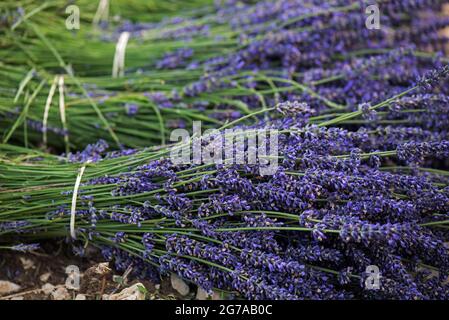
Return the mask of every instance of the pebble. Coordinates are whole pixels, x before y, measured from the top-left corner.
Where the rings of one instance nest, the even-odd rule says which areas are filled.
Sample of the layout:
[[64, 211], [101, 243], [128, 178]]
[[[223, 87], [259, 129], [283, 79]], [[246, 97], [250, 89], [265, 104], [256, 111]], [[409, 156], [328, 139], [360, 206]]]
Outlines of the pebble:
[[41, 290], [42, 290], [44, 294], [48, 295], [52, 293], [54, 291], [55, 287], [55, 286], [50, 283], [48, 283], [44, 284], [41, 288]]
[[94, 267], [93, 271], [98, 275], [106, 275], [110, 273], [111, 272], [111, 268], [109, 268], [109, 263], [107, 262], [103, 262], [105, 263], [100, 263]]
[[41, 275], [40, 276], [39, 278], [41, 282], [42, 282], [46, 283], [49, 279], [51, 275], [51, 274], [52, 273], [49, 272], [45, 273]]
[[75, 298], [75, 300], [87, 300], [86, 296], [83, 294], [77, 294]]
[[0, 295], [6, 295], [19, 291], [21, 287], [18, 285], [12, 282], [8, 281], [0, 280]]
[[21, 257], [20, 256], [20, 260], [24, 269], [27, 270], [31, 269], [35, 269], [35, 265], [33, 260], [27, 258]]
[[180, 295], [185, 296], [189, 294], [190, 290], [189, 286], [186, 283], [186, 282], [179, 277], [174, 273], [171, 273], [171, 277], [170, 278], [172, 287], [177, 291]]
[[103, 299], [106, 300], [145, 300], [145, 295], [139, 287], [143, 287], [146, 288], [140, 283], [136, 283], [130, 287], [123, 289], [120, 293], [109, 295], [103, 295]]
[[59, 287], [51, 293], [52, 298], [55, 300], [68, 300], [70, 297], [70, 295], [68, 291], [65, 287]]

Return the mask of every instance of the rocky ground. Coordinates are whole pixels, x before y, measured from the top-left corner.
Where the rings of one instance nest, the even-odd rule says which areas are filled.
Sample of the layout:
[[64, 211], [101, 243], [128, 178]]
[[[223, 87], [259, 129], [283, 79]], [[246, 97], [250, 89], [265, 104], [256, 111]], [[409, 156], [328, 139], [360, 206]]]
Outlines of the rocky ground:
[[[0, 300], [122, 300], [187, 299], [221, 299], [217, 293], [211, 298], [202, 290], [189, 285], [175, 275], [162, 279], [160, 284], [134, 279], [125, 273], [121, 274], [114, 271], [108, 263], [103, 261], [101, 255], [94, 249], [87, 250], [86, 258], [77, 257], [63, 244], [45, 244], [42, 249], [32, 253], [0, 252]], [[76, 268], [79, 268], [79, 287], [76, 277]]]

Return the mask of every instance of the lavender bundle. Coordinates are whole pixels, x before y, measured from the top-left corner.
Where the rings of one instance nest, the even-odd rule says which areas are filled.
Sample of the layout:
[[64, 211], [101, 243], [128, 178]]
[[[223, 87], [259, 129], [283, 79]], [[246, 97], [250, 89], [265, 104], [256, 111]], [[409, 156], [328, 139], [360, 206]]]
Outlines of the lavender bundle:
[[[292, 133], [287, 138], [282, 150], [288, 150], [289, 156], [272, 178], [259, 177], [255, 166], [176, 166], [167, 159], [151, 160], [156, 155], [148, 151], [98, 162], [87, 167], [80, 190], [76, 212], [77, 248], [88, 242], [100, 247], [105, 257], [115, 261], [116, 269], [123, 270], [131, 266], [136, 275], [157, 280], [160, 273], [174, 272], [208, 291], [217, 288], [251, 299], [324, 299], [357, 298], [446, 299], [448, 291], [443, 282], [447, 276], [448, 258], [445, 228], [448, 207], [447, 172], [424, 167], [395, 172], [388, 167], [377, 167], [384, 157], [412, 155], [416, 158], [448, 157], [449, 141], [409, 143], [401, 144], [395, 150], [365, 153], [353, 150], [372, 138], [365, 132], [310, 128], [302, 133]], [[71, 197], [78, 166], [35, 162], [26, 163], [2, 161], [1, 222], [1, 241], [16, 241], [10, 248], [14, 250], [36, 249], [17, 243], [18, 239], [32, 243], [41, 238], [67, 236], [69, 229]], [[380, 290], [365, 290], [366, 268], [372, 265], [379, 266], [382, 277]], [[303, 159], [299, 154], [293, 163], [290, 149], [313, 144]], [[320, 155], [325, 145], [334, 145], [336, 150], [352, 149], [352, 153], [338, 152]], [[438, 270], [439, 278], [426, 279], [426, 272]], [[17, 174], [27, 172], [26, 179]]]
[[[83, 31], [75, 39], [57, 38], [42, 31], [37, 14], [20, 25], [27, 34], [37, 38], [21, 45], [11, 43], [11, 49], [35, 57], [28, 69], [17, 54], [3, 66], [5, 94], [0, 112], [3, 141], [38, 147], [43, 141], [43, 131], [48, 131], [50, 147], [56, 151], [79, 150], [101, 138], [116, 146], [139, 147], [167, 142], [170, 128], [189, 126], [193, 120], [203, 120], [211, 127], [219, 127], [225, 122], [284, 101], [298, 100], [308, 102], [317, 115], [330, 119], [340, 113], [357, 110], [361, 105], [376, 104], [414, 84], [416, 76], [447, 61], [438, 54], [427, 54], [429, 50], [436, 52], [443, 50], [447, 39], [439, 32], [449, 22], [440, 12], [442, 1], [383, 1], [378, 4], [381, 11], [381, 30], [367, 30], [365, 8], [370, 2], [344, 1], [327, 2], [281, 1], [274, 3], [269, 1], [252, 4], [218, 3], [196, 14], [156, 23], [127, 23], [104, 30], [107, 39], [98, 40], [95, 36], [87, 40]], [[47, 127], [43, 126], [44, 111], [54, 77], [62, 66], [65, 74], [65, 88], [68, 102], [66, 125], [61, 122], [58, 108], [50, 108]], [[125, 78], [112, 80], [109, 76], [117, 38], [123, 32], [130, 32], [131, 38], [127, 50]], [[423, 107], [415, 110], [406, 109], [398, 114], [376, 114], [380, 124], [417, 124], [429, 118]], [[367, 123], [374, 119], [372, 114], [366, 119], [349, 121], [341, 125]], [[80, 38], [95, 49], [78, 51]], [[30, 74], [36, 64], [40, 67]]]
[[[93, 146], [82, 152], [70, 155], [71, 163], [36, 151], [22, 161], [24, 149], [2, 145], [0, 200], [0, 239], [12, 250], [36, 249], [35, 241], [41, 238], [71, 236], [76, 251], [81, 255], [83, 244], [91, 243], [101, 248], [105, 257], [114, 261], [118, 270], [131, 267], [135, 275], [158, 280], [161, 275], [172, 272], [208, 291], [215, 289], [250, 299], [447, 299], [449, 291], [445, 281], [448, 275], [449, 257], [446, 228], [449, 200], [448, 185], [449, 173], [440, 167], [449, 154], [449, 137], [446, 131], [430, 131], [417, 127], [361, 127], [354, 131], [324, 126], [352, 119], [364, 113], [361, 109], [315, 125], [308, 124], [307, 105], [298, 103], [283, 103], [269, 110], [281, 112], [284, 118], [269, 123], [240, 127], [247, 130], [279, 129], [278, 166], [274, 175], [260, 175], [262, 163], [250, 164], [226, 163], [176, 164], [170, 156], [178, 146], [106, 153], [104, 142]], [[369, 109], [374, 110], [390, 103], [403, 100], [406, 95], [431, 84], [447, 74], [447, 67], [422, 77], [420, 84]], [[83, 173], [79, 191], [74, 186], [80, 166]], [[378, 271], [375, 282], [371, 271], [374, 266]], [[16, 243], [19, 239], [32, 245]], [[72, 199], [77, 199], [74, 212]]]
[[[127, 23], [107, 34], [97, 52], [83, 52], [72, 60], [73, 43], [51, 42], [33, 20], [20, 25], [29, 42], [21, 46], [41, 67], [29, 70], [19, 65], [25, 61], [21, 54], [0, 66], [6, 97], [0, 99], [0, 112], [4, 142], [18, 142], [26, 147], [0, 143], [0, 248], [18, 251], [37, 250], [42, 239], [65, 238], [80, 256], [89, 243], [99, 248], [106, 259], [113, 261], [117, 270], [132, 270], [135, 276], [156, 281], [171, 272], [209, 292], [217, 289], [232, 297], [254, 299], [448, 299], [449, 254], [447, 226], [449, 222], [449, 140], [447, 110], [447, 77], [449, 73], [446, 58], [425, 51], [439, 51], [447, 40], [437, 32], [448, 23], [439, 13], [441, 1], [381, 1], [383, 30], [366, 30], [364, 10], [369, 1], [286, 1], [264, 1], [253, 4], [226, 1], [193, 16], [151, 24]], [[71, 93], [66, 121], [61, 127], [58, 113], [49, 114], [47, 130], [56, 129], [47, 141], [57, 151], [65, 146], [65, 154], [57, 156], [26, 148], [40, 143], [40, 133], [30, 133], [29, 127], [38, 131], [47, 96], [40, 91], [48, 86], [62, 66], [64, 70], [64, 85], [58, 85]], [[131, 32], [131, 61], [123, 78], [109, 79], [104, 57], [123, 31]], [[193, 135], [173, 145], [150, 146], [166, 142], [168, 122], [181, 116], [188, 127], [192, 121], [209, 119], [204, 128], [220, 128], [207, 136]], [[230, 137], [244, 144], [231, 146], [230, 153], [215, 153]], [[152, 50], [146, 71], [146, 40], [162, 40]], [[250, 141], [263, 132], [270, 132], [261, 150]], [[11, 99], [24, 104], [12, 111]], [[99, 132], [89, 137], [85, 134], [93, 126]], [[123, 147], [109, 152], [112, 143]], [[45, 60], [48, 51], [57, 59]], [[190, 151], [181, 161], [175, 156]], [[144, 145], [145, 149], [124, 148]], [[89, 142], [84, 151], [75, 151]]]

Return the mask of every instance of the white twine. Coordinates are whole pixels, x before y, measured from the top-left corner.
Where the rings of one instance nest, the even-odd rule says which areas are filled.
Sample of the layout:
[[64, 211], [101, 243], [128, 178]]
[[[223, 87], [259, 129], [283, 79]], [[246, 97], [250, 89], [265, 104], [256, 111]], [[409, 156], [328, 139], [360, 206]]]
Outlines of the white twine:
[[109, 0], [100, 0], [99, 3], [98, 7], [92, 22], [94, 25], [98, 25], [101, 20], [108, 20], [109, 12]]
[[78, 194], [78, 190], [84, 173], [87, 165], [93, 161], [89, 160], [84, 163], [84, 164], [80, 169], [78, 174], [76, 180], [74, 187], [72, 198], [70, 217], [70, 234], [72, 239], [76, 239], [75, 226], [75, 221], [76, 207]]
[[45, 148], [47, 145], [47, 125], [49, 112], [51, 104], [54, 94], [56, 90], [56, 86], [58, 81], [58, 77], [57, 75], [54, 79], [47, 98], [44, 111], [43, 120], [43, 143]]
[[60, 116], [64, 131], [64, 141], [66, 145], [66, 151], [68, 154], [69, 144], [67, 129], [67, 126], [65, 108], [64, 87], [64, 77], [65, 76], [61, 75], [58, 80], [59, 94], [59, 104]]
[[65, 105], [64, 92], [64, 78], [63, 76], [59, 76], [58, 82], [59, 94], [59, 105], [61, 120], [61, 121], [65, 127], [66, 124]]
[[116, 46], [115, 54], [113, 63], [112, 76], [114, 78], [121, 77], [124, 75], [125, 61], [125, 57], [126, 47], [130, 36], [130, 32], [122, 32], [120, 35], [118, 40]]

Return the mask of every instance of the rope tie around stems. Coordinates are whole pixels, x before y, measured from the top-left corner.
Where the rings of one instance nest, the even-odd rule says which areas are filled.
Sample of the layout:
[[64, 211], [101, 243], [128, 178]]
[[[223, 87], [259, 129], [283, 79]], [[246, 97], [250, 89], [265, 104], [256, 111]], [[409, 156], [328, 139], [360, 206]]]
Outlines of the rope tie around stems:
[[54, 94], [55, 93], [58, 80], [58, 76], [55, 76], [46, 101], [43, 118], [43, 144], [46, 149], [47, 143], [47, 127], [49, 111], [51, 106], [51, 104]]
[[58, 79], [59, 97], [59, 107], [61, 120], [64, 132], [64, 138], [66, 153], [68, 155], [70, 151], [69, 148], [69, 138], [68, 134], [66, 117], [65, 108], [64, 87], [64, 76], [60, 75]]
[[88, 164], [92, 162], [92, 160], [87, 160], [79, 170], [74, 187], [72, 198], [71, 208], [70, 215], [70, 235], [72, 239], [76, 239], [75, 226], [75, 220], [76, 208], [78, 193], [79, 188], [82, 178], [83, 175]]
[[113, 78], [122, 77], [124, 76], [125, 58], [126, 47], [130, 36], [130, 32], [122, 32], [120, 35], [116, 45], [116, 49], [113, 63], [112, 76]]
[[100, 22], [101, 21], [105, 20], [106, 21], [108, 20], [109, 12], [109, 0], [100, 0], [98, 5], [97, 10], [94, 17], [92, 23], [94, 24], [92, 25], [98, 26]]

